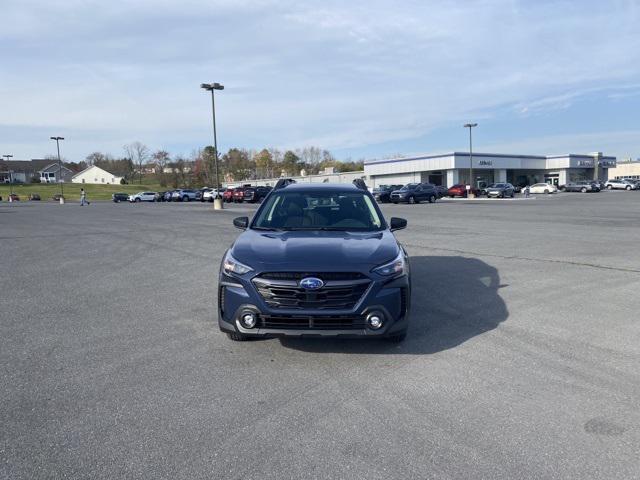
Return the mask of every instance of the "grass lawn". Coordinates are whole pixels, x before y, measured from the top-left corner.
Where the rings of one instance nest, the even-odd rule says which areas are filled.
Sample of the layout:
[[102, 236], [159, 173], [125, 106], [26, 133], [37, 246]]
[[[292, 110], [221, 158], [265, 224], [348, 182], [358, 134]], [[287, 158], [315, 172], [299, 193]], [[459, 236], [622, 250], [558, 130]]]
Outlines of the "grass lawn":
[[[160, 187], [158, 184], [146, 184], [140, 185], [136, 184], [120, 185], [97, 185], [87, 184], [65, 183], [63, 186], [66, 201], [79, 202], [81, 188], [85, 189], [88, 201], [103, 200], [111, 200], [112, 193], [119, 192], [123, 192], [128, 194], [135, 193], [142, 191], [163, 191], [169, 189]], [[38, 193], [43, 201], [50, 201], [52, 196], [60, 192], [60, 184], [13, 184], [13, 192], [18, 194], [21, 201], [28, 201], [28, 198], [31, 193]], [[0, 184], [0, 196], [3, 202], [7, 202], [10, 191], [10, 184]]]

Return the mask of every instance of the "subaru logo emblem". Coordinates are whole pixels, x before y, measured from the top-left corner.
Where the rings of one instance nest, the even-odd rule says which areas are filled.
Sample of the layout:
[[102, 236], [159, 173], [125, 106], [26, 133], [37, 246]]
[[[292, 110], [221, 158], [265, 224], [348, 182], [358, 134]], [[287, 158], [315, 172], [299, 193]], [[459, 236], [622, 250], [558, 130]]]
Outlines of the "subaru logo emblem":
[[313, 277], [309, 277], [302, 279], [300, 282], [300, 287], [301, 287], [307, 290], [316, 290], [321, 288], [324, 286], [324, 282], [321, 279]]

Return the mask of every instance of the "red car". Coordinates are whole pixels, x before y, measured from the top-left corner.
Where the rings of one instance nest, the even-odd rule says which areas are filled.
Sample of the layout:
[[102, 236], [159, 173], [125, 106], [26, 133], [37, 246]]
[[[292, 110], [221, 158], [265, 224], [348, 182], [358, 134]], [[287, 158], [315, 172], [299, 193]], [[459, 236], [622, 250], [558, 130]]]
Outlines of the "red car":
[[[457, 197], [467, 197], [467, 186], [463, 184], [457, 184], [452, 186], [447, 190], [447, 194], [450, 198]], [[480, 192], [477, 188], [471, 186], [471, 192], [477, 196], [479, 196]]]
[[234, 189], [233, 194], [233, 202], [236, 203], [242, 203], [244, 199], [244, 193], [245, 187], [239, 187]]
[[227, 188], [223, 193], [222, 195], [223, 201], [224, 202], [228, 203], [233, 201], [233, 197], [234, 189], [232, 188]]

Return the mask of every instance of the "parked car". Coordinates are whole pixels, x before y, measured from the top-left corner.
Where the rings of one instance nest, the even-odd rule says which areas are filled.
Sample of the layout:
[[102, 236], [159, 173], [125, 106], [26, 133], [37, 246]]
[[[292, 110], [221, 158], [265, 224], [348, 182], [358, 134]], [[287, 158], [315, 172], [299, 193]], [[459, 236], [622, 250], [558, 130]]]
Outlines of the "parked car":
[[32, 201], [40, 201], [41, 199], [40, 195], [37, 193], [31, 193], [29, 196], [29, 200]]
[[146, 202], [155, 202], [155, 192], [138, 192], [138, 193], [130, 195], [129, 194], [128, 200], [133, 203], [133, 202], [137, 203], [145, 201]]
[[[233, 225], [243, 231], [225, 253], [220, 269], [218, 287], [218, 326], [232, 341], [243, 341], [253, 337], [316, 335], [320, 337], [339, 336], [384, 338], [397, 343], [405, 339], [409, 325], [411, 294], [410, 272], [407, 253], [392, 233], [407, 227], [406, 219], [391, 218], [388, 224], [365, 185], [290, 183], [280, 180], [273, 191], [261, 205], [251, 221], [246, 217], [234, 218]], [[344, 240], [356, 234], [357, 240]], [[351, 244], [345, 249], [345, 241]]]
[[204, 200], [203, 196], [205, 192], [209, 190], [208, 186], [204, 188], [202, 188], [195, 191], [195, 200], [199, 201], [204, 202]]
[[15, 193], [10, 193], [7, 198], [8, 198], [8, 201], [20, 201], [19, 195]]
[[112, 194], [112, 200], [114, 203], [118, 203], [124, 201], [128, 201], [130, 196], [126, 193], [121, 192], [117, 192]]
[[223, 198], [223, 202], [225, 202], [229, 203], [233, 201], [233, 198], [234, 188], [228, 188], [223, 192], [222, 196]]
[[445, 187], [440, 185], [436, 185], [431, 183], [422, 183], [423, 186], [427, 186], [428, 188], [432, 188], [436, 191], [437, 197], [438, 199], [443, 197], [447, 195], [447, 193], [448, 189]]
[[381, 185], [381, 186], [374, 188], [372, 193], [374, 198], [380, 203], [390, 203], [390, 196], [393, 191], [400, 190], [402, 187], [402, 185]]
[[588, 181], [577, 181], [573, 182], [568, 182], [564, 187], [564, 191], [569, 192], [580, 192], [584, 193], [591, 192], [598, 192], [599, 190], [596, 185]]
[[[209, 188], [208, 190], [203, 193], [203, 201], [211, 202], [215, 199], [218, 194], [218, 190], [214, 188]], [[222, 194], [222, 190], [221, 189], [220, 194]]]
[[544, 183], [537, 183], [528, 187], [529, 189], [529, 193], [534, 194], [546, 194], [557, 193], [558, 189], [555, 185]]
[[254, 187], [249, 187], [244, 189], [243, 200], [252, 203], [260, 203], [269, 193], [272, 189], [272, 187], [266, 186], [258, 186]]
[[522, 187], [519, 185], [513, 185], [514, 191], [516, 193], [521, 193], [522, 191]]
[[[447, 194], [450, 198], [457, 197], [467, 197], [468, 193], [467, 189], [467, 185], [461, 184], [457, 184], [452, 186], [448, 188]], [[479, 195], [480, 191], [475, 187], [471, 187], [470, 191], [475, 195]]]
[[160, 191], [155, 193], [155, 201], [158, 202], [164, 202], [165, 200], [165, 195], [166, 191]]
[[172, 198], [173, 190], [169, 190], [169, 191], [164, 192], [163, 198], [164, 198], [163, 202], [171, 202]]
[[615, 189], [621, 189], [629, 191], [630, 190], [634, 190], [638, 188], [636, 184], [629, 180], [623, 179], [614, 179], [608, 180], [605, 184], [606, 188], [610, 190]]
[[514, 198], [515, 192], [513, 186], [509, 183], [495, 183], [486, 188], [486, 193], [487, 197], [505, 198], [508, 197]]
[[177, 201], [188, 202], [196, 199], [196, 191], [192, 189], [179, 189], [172, 192], [171, 201]]
[[236, 203], [242, 203], [244, 200], [244, 192], [247, 187], [238, 187], [234, 189], [233, 194], [233, 202]]
[[[56, 194], [52, 195], [51, 200], [58, 202], [59, 202], [61, 198], [64, 198], [63, 195], [59, 194]], [[128, 200], [128, 195], [127, 198]]]
[[427, 201], [430, 203], [434, 203], [438, 197], [438, 193], [432, 184], [410, 183], [397, 190], [392, 192], [390, 196], [391, 202], [395, 204], [400, 203], [418, 204], [422, 201]]

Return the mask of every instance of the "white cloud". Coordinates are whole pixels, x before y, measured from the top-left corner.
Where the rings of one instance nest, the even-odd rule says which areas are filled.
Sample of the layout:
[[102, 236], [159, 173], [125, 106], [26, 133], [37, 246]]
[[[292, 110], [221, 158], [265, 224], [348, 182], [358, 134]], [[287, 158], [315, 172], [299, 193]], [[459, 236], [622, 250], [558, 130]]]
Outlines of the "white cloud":
[[197, 88], [201, 81], [222, 81], [227, 89], [216, 98], [222, 145], [259, 146], [266, 144], [296, 146], [315, 141], [329, 148], [351, 148], [418, 137], [464, 118], [490, 117], [506, 106], [524, 116], [568, 107], [587, 94], [623, 94], [621, 88], [639, 84], [640, 38], [637, 33], [638, 11], [634, 2], [542, 2], [490, 0], [480, 2], [422, 1], [392, 2], [370, 1], [336, 2], [250, 1], [71, 1], [57, 2], [10, 0], [3, 6], [4, 26], [0, 33], [0, 61], [4, 68], [0, 96], [4, 114], [0, 118], [0, 145], [25, 156], [39, 156], [40, 144], [25, 132], [72, 131], [76, 140], [67, 142], [68, 152], [77, 157], [139, 138], [153, 146], [190, 145], [189, 150], [210, 140], [210, 109], [205, 94]]

